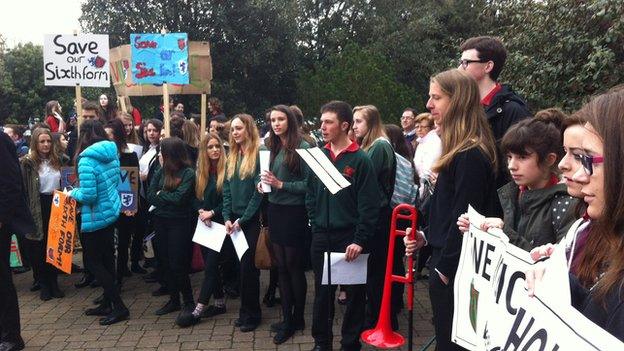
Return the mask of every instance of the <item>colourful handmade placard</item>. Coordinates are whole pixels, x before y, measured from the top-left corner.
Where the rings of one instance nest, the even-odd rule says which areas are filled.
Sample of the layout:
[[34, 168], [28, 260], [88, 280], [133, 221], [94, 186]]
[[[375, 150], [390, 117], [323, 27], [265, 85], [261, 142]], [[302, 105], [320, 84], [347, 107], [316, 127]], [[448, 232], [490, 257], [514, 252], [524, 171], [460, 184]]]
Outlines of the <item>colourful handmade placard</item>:
[[131, 34], [130, 38], [132, 65], [131, 63], [132, 80], [138, 84], [161, 84], [165, 83], [184, 84], [189, 84], [188, 60], [188, 37], [186, 33], [169, 33], [167, 34]]

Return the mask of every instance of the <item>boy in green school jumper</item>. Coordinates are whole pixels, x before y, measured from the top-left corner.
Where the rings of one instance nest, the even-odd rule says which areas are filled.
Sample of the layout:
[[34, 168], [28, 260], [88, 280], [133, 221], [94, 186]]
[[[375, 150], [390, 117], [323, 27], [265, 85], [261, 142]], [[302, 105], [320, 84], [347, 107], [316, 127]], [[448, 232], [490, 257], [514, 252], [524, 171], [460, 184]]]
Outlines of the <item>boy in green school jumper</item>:
[[[312, 241], [311, 250], [312, 264], [315, 276], [315, 293], [313, 311], [312, 335], [315, 341], [314, 351], [328, 350], [332, 336], [328, 334], [328, 288], [333, 297], [337, 285], [321, 285], [325, 251], [345, 252], [347, 261], [355, 260], [363, 251], [369, 251], [367, 246], [374, 233], [379, 213], [380, 194], [371, 162], [364, 151], [360, 150], [359, 145], [348, 138], [348, 132], [353, 121], [352, 108], [346, 102], [332, 101], [321, 107], [321, 130], [326, 145], [322, 150], [338, 170], [352, 185], [332, 195], [316, 176], [310, 174], [308, 191], [306, 195], [306, 205], [312, 229]], [[346, 287], [348, 299], [341, 332], [342, 336], [341, 345], [344, 350], [358, 350], [362, 347], [359, 341], [365, 317], [365, 285], [351, 285]]]

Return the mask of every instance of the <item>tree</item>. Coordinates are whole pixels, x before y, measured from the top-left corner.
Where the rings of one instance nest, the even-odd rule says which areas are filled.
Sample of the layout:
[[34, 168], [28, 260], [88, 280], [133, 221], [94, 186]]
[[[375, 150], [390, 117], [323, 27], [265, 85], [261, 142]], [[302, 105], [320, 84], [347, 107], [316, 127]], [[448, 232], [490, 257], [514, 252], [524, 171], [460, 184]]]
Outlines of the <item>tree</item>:
[[496, 15], [497, 30], [504, 39], [509, 51], [508, 63], [503, 73], [504, 78], [514, 83], [518, 90], [528, 99], [533, 110], [556, 106], [570, 110], [578, 108], [588, 96], [598, 93], [624, 81], [624, 2], [620, 0], [594, 0], [590, 1], [560, 0], [537, 1], [531, 0], [506, 0], [492, 3], [487, 10]]
[[364, 49], [354, 44], [349, 44], [340, 53], [330, 56], [326, 63], [317, 64], [314, 70], [309, 70], [303, 73], [298, 81], [298, 101], [308, 119], [314, 116], [318, 116], [318, 108], [330, 100], [342, 100], [354, 105], [373, 104], [379, 109], [383, 120], [387, 123], [397, 123], [404, 108], [410, 106], [424, 105], [422, 98], [416, 94], [412, 88], [396, 81], [396, 72], [385, 56], [369, 49]]
[[38, 117], [43, 121], [45, 104], [49, 100], [58, 100], [67, 112], [73, 105], [73, 89], [61, 87], [45, 87], [43, 80], [43, 56], [42, 47], [29, 43], [24, 45], [20, 44], [15, 48], [5, 51], [0, 57], [0, 115], [6, 118], [10, 121], [25, 124], [29, 117]]

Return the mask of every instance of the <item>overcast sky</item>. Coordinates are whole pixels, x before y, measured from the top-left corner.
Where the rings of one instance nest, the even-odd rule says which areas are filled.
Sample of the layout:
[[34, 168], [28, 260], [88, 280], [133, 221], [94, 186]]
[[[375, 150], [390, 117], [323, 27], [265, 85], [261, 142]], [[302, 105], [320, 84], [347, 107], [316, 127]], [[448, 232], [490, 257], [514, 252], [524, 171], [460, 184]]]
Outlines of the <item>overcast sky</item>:
[[83, 0], [3, 0], [2, 10], [0, 10], [0, 33], [7, 40], [7, 44], [10, 49], [20, 43], [32, 42], [41, 45], [43, 44], [43, 36], [46, 34], [72, 34], [74, 30], [80, 30], [78, 19], [81, 14], [80, 4]]

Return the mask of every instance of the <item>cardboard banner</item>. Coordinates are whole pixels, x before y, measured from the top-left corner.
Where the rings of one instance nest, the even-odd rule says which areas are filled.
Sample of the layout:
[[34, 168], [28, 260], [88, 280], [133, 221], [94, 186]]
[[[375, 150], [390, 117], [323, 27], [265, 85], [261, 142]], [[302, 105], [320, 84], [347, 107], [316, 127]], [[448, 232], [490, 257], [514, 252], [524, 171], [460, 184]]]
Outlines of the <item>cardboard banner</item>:
[[[210, 94], [211, 90], [212, 70], [212, 66], [210, 54], [210, 46], [208, 42], [196, 42], [192, 41], [188, 42], [189, 84], [173, 84], [168, 82], [168, 88], [169, 94], [175, 95]], [[111, 80], [118, 96], [151, 96], [163, 94], [162, 87], [155, 85], [139, 85], [133, 80], [130, 68], [131, 64], [131, 49], [129, 44], [110, 49], [110, 60]]]
[[166, 83], [189, 84], [188, 59], [188, 37], [186, 33], [170, 33], [166, 34], [130, 34], [131, 58], [131, 68], [133, 80], [140, 84], [161, 84]]
[[10, 267], [13, 268], [24, 266], [23, 265], [21, 254], [19, 250], [19, 244], [18, 244], [16, 235], [12, 235], [11, 239], [10, 254]]
[[121, 167], [120, 178], [117, 188], [119, 192], [122, 206], [122, 211], [138, 211], [138, 203], [139, 199], [138, 195], [139, 175], [139, 171], [137, 167]]
[[44, 37], [43, 55], [44, 81], [45, 86], [74, 86], [79, 85], [89, 87], [110, 87], [109, 40], [108, 35], [92, 34], [71, 35], [55, 34], [49, 34]]
[[534, 266], [527, 252], [509, 243], [508, 237], [500, 230], [492, 229], [486, 233], [478, 229], [483, 217], [470, 208], [469, 213], [471, 225], [470, 231], [464, 234], [461, 255], [454, 285], [454, 300], [455, 306], [452, 329], [452, 341], [469, 350], [553, 350], [563, 351], [602, 350], [624, 350], [624, 343], [593, 323], [571, 306], [567, 266], [563, 244], [547, 262], [546, 272], [533, 298], [529, 297], [525, 285], [525, 272]]
[[55, 190], [53, 197], [51, 209], [46, 252], [46, 262], [51, 264], [67, 274], [71, 274], [72, 263], [76, 230], [76, 201], [60, 191]]

